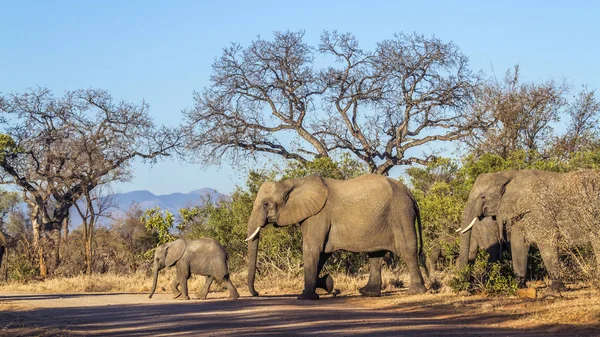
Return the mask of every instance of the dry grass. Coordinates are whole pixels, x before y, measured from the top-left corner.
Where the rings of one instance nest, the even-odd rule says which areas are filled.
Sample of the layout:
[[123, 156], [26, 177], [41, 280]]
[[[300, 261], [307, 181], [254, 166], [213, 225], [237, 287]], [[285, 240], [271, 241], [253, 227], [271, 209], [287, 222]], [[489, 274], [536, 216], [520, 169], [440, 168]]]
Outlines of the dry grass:
[[[422, 295], [409, 295], [404, 292], [409, 283], [408, 276], [404, 273], [397, 274], [385, 268], [382, 274], [385, 292], [389, 295], [378, 300], [365, 301], [365, 305], [382, 308], [403, 306], [423, 308], [428, 308], [441, 315], [452, 316], [485, 314], [496, 316], [500, 320], [504, 317], [518, 317], [504, 320], [501, 325], [508, 327], [554, 326], [565, 325], [598, 326], [600, 322], [600, 292], [589, 287], [574, 289], [559, 296], [548, 296], [534, 301], [511, 297], [460, 296], [451, 292], [446, 285]], [[84, 276], [62, 279], [50, 279], [44, 282], [32, 282], [25, 284], [10, 283], [0, 285], [0, 292], [11, 291], [33, 293], [119, 292], [130, 293], [146, 293], [150, 291], [152, 278], [144, 273], [130, 276], [100, 275], [89, 277]], [[303, 287], [303, 277], [297, 273], [287, 274], [282, 272], [278, 274], [262, 275], [257, 278], [256, 289], [263, 295], [299, 294]], [[368, 281], [368, 275], [361, 275], [354, 277], [343, 274], [334, 274], [335, 288], [345, 295], [358, 295], [358, 289]], [[174, 270], [161, 271], [157, 293], [170, 293], [169, 285], [175, 275]], [[245, 273], [232, 274], [232, 279], [242, 296], [248, 296]], [[189, 281], [190, 294], [194, 294], [203, 284], [205, 278], [196, 276]], [[449, 275], [439, 274], [431, 275], [437, 284], [445, 284]], [[215, 282], [211, 292], [221, 292], [220, 296], [226, 296], [226, 288], [221, 284]], [[0, 302], [0, 312], [8, 312], [18, 310]], [[542, 288], [541, 295], [545, 294]], [[427, 285], [431, 288], [431, 282]]]

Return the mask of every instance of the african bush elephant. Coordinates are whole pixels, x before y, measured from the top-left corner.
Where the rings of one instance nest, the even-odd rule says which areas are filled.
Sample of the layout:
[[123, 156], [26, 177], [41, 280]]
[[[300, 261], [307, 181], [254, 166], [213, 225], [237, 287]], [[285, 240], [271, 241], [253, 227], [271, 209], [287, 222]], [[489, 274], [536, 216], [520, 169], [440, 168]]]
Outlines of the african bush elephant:
[[[162, 269], [176, 265], [176, 277], [171, 284], [171, 288], [175, 298], [179, 298], [189, 300], [187, 283], [192, 274], [202, 275], [206, 276], [206, 281], [201, 291], [197, 293], [197, 297], [205, 300], [213, 280], [224, 281], [229, 291], [229, 299], [237, 299], [239, 296], [237, 290], [230, 280], [228, 266], [228, 256], [221, 244], [217, 241], [211, 238], [200, 238], [202, 239], [188, 240], [180, 239], [160, 245], [156, 249], [154, 258], [153, 285], [149, 297], [152, 298], [157, 286], [158, 273]], [[181, 285], [181, 291], [177, 288]]]
[[[469, 261], [474, 261], [477, 253], [478, 249], [482, 249], [488, 253], [488, 262], [498, 261], [501, 257], [504, 246], [501, 244], [503, 241], [501, 228], [497, 221], [488, 216], [480, 220], [477, 220], [477, 224], [472, 227], [472, 232], [470, 244]], [[447, 258], [444, 253], [444, 250], [455, 245], [457, 238], [455, 234], [445, 234], [429, 241], [430, 247], [427, 257], [429, 270], [439, 270], [438, 263], [444, 259], [441, 258]]]
[[471, 262], [475, 260], [477, 254], [477, 250], [481, 249], [488, 253], [488, 262], [492, 262], [499, 261], [501, 258], [505, 241], [506, 241], [503, 235], [503, 229], [502, 222], [498, 221], [489, 215], [488, 217], [478, 218], [471, 229], [471, 238], [469, 246], [470, 248], [468, 253], [469, 261]]
[[557, 244], [567, 238], [572, 245], [592, 242], [600, 267], [600, 240], [593, 240], [598, 232], [598, 228], [590, 233], [579, 229], [583, 221], [578, 214], [583, 214], [586, 207], [596, 209], [600, 207], [598, 191], [587, 197], [582, 197], [580, 192], [588, 190], [586, 181], [590, 179], [600, 180], [600, 173], [596, 171], [584, 171], [568, 173], [559, 173], [535, 170], [509, 170], [495, 173], [482, 174], [478, 176], [472, 189], [462, 217], [462, 228], [460, 240], [460, 266], [464, 266], [474, 259], [472, 244], [474, 242], [472, 234], [482, 222], [477, 219], [497, 218], [499, 225], [496, 230], [488, 231], [487, 240], [492, 242], [496, 240], [501, 245], [503, 226], [506, 232], [506, 238], [510, 243], [514, 271], [522, 288], [525, 284], [528, 252], [531, 244], [535, 243], [539, 249], [546, 269], [552, 281], [551, 289], [558, 290], [564, 289], [564, 284], [558, 280], [558, 257]]
[[[263, 183], [258, 192], [248, 224], [248, 254], [249, 258], [248, 279], [248, 286], [252, 296], [257, 296], [254, 286], [256, 268], [257, 252], [261, 229], [267, 225], [285, 226], [300, 223], [303, 238], [304, 290], [297, 298], [301, 300], [320, 298], [315, 291], [317, 287], [324, 289], [331, 293], [333, 289], [333, 280], [330, 275], [318, 277], [326, 261], [334, 251], [339, 250], [368, 253], [370, 265], [370, 275], [368, 284], [359, 290], [364, 296], [381, 296], [381, 271], [382, 261], [386, 251], [390, 251], [401, 256], [408, 266], [411, 280], [409, 291], [413, 293], [422, 293], [426, 291], [418, 262], [421, 255], [422, 241], [420, 218], [417, 204], [411, 193], [401, 182], [378, 175], [365, 175], [351, 180], [337, 180], [314, 176]], [[415, 219], [418, 225], [418, 237], [415, 227]]]

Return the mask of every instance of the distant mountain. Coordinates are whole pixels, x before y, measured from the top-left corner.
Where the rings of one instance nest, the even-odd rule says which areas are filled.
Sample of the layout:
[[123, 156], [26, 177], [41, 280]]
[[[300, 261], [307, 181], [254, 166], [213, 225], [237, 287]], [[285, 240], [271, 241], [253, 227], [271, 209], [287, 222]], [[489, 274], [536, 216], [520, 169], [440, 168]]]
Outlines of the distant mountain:
[[[112, 213], [113, 217], [123, 216], [133, 203], [138, 203], [143, 210], [158, 206], [162, 210], [168, 210], [175, 215], [180, 208], [195, 205], [200, 205], [209, 197], [212, 203], [227, 197], [211, 188], [203, 188], [186, 193], [175, 193], [163, 195], [156, 195], [146, 190], [141, 190], [114, 194], [115, 202], [117, 206]], [[81, 219], [76, 211], [73, 207], [70, 212], [71, 218], [71, 228], [77, 228], [81, 223]], [[108, 222], [107, 220], [103, 220], [102, 223]]]

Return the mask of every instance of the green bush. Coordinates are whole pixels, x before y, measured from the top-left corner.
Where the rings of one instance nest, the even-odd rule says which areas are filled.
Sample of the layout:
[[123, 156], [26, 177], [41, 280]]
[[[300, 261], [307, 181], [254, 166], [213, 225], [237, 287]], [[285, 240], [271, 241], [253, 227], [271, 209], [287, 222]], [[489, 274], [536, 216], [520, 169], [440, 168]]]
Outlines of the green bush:
[[501, 295], [514, 295], [518, 287], [518, 283], [513, 275], [510, 263], [501, 261], [490, 263], [487, 262], [489, 254], [481, 250], [477, 255], [476, 260], [472, 266], [470, 265], [458, 270], [450, 281], [449, 285], [455, 292], [468, 291], [472, 293], [478, 293], [496, 296]]
[[20, 255], [10, 255], [8, 260], [7, 267], [8, 280], [15, 281], [23, 283], [35, 279], [39, 274], [39, 270], [37, 264], [33, 263], [28, 259], [24, 256], [19, 254]]

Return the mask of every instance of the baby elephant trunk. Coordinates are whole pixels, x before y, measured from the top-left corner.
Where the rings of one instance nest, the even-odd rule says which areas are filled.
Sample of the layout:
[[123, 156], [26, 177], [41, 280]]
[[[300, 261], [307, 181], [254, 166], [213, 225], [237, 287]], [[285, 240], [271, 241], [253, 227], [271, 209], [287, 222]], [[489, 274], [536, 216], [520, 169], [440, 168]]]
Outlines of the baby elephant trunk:
[[154, 271], [153, 279], [153, 283], [150, 295], [149, 294], [149, 298], [153, 298], [152, 297], [155, 292], [157, 285], [157, 281], [159, 269], [155, 266]]

